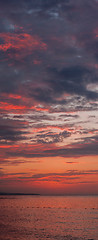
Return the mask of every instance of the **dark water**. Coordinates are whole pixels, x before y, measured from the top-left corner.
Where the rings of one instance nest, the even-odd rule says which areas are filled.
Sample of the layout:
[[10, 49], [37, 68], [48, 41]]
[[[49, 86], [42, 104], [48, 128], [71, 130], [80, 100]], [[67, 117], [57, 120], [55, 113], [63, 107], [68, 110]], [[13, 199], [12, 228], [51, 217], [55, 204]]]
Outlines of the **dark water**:
[[71, 197], [65, 196], [54, 197], [48, 196], [1, 196], [0, 199], [0, 240], [15, 240], [13, 239], [21, 240], [44, 240], [49, 239], [53, 240], [55, 239], [60, 240], [87, 239], [91, 239], [98, 240], [98, 196], [93, 197], [89, 196], [90, 197], [70, 196]]

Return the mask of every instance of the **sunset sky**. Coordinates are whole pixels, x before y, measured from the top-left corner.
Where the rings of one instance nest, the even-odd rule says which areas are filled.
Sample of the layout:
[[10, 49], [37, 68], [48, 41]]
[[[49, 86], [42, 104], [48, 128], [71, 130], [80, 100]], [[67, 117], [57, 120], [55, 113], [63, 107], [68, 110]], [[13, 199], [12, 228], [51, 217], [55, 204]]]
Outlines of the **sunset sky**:
[[45, 194], [98, 194], [98, 0], [7, 0], [1, 0], [0, 3], [0, 164], [0, 192], [36, 193]]

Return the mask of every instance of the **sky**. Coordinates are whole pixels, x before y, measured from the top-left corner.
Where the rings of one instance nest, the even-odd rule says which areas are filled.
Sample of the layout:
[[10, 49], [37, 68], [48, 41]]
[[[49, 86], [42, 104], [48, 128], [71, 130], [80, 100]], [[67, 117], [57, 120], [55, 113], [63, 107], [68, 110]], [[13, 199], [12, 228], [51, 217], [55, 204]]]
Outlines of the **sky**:
[[0, 3], [0, 192], [32, 193], [49, 194], [98, 194], [98, 0], [92, 0], [20, 0], [1, 0]]

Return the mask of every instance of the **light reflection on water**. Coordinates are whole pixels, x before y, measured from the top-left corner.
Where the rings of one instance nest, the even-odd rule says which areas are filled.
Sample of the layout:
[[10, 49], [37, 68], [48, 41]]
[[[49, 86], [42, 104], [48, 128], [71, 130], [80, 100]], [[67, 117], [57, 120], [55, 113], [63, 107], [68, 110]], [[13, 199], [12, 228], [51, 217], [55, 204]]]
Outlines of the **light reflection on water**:
[[[89, 196], [90, 197], [84, 196], [86, 197], [80, 196], [55, 196], [57, 197], [49, 196], [0, 196], [0, 224], [1, 240], [12, 240], [16, 239], [23, 240], [41, 240], [52, 239], [50, 240], [58, 239], [56, 240], [77, 239], [75, 238], [71, 238], [71, 236], [76, 237], [81, 237], [87, 239], [91, 239], [98, 240], [98, 196], [93, 197]], [[68, 238], [67, 235], [71, 235]]]

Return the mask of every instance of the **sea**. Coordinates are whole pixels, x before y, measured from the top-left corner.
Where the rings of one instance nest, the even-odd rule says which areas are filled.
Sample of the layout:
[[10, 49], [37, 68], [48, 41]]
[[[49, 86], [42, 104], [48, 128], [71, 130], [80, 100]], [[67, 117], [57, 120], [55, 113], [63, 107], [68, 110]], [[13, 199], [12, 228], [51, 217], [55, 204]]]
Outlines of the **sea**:
[[93, 240], [98, 240], [98, 196], [46, 196], [34, 195], [30, 196], [26, 195], [18, 196], [20, 195], [10, 195], [4, 196], [0, 196], [0, 240], [51, 240], [76, 240], [80, 239]]

